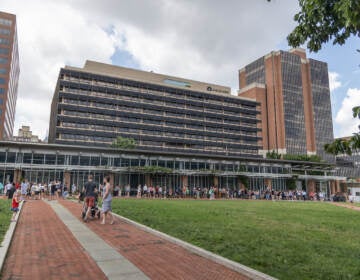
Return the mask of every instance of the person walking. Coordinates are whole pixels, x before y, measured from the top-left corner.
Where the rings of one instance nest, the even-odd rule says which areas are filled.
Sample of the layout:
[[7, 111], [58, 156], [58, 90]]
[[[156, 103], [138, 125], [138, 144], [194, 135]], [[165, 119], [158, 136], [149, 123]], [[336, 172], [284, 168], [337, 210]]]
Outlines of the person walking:
[[90, 216], [91, 209], [94, 205], [95, 201], [95, 192], [97, 188], [97, 185], [93, 181], [93, 177], [90, 173], [90, 175], [88, 175], [88, 182], [86, 183], [84, 187], [85, 191], [85, 201], [87, 209], [84, 219], [84, 222], [86, 222]]
[[12, 198], [12, 200], [11, 211], [13, 212], [11, 220], [11, 222], [15, 222], [16, 221], [15, 219], [16, 215], [19, 210], [19, 206], [20, 200], [21, 192], [20, 190], [16, 190]]
[[110, 177], [108, 176], [107, 175], [104, 179], [103, 196], [102, 211], [101, 209], [102, 215], [102, 220], [101, 224], [103, 224], [104, 225], [106, 221], [106, 216], [109, 215], [110, 217], [110, 224], [112, 224], [114, 223], [114, 219], [112, 213], [111, 214], [112, 208], [111, 206], [112, 202], [112, 194], [113, 188], [110, 183]]

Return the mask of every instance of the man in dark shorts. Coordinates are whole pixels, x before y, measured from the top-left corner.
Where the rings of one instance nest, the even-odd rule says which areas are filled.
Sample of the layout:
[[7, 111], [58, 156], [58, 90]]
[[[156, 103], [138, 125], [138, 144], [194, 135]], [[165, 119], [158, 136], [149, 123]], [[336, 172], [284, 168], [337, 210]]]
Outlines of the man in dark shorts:
[[90, 215], [91, 209], [94, 205], [95, 201], [95, 194], [97, 187], [95, 183], [94, 181], [93, 183], [93, 176], [90, 174], [88, 177], [88, 182], [86, 183], [84, 187], [85, 191], [85, 202], [87, 207], [87, 211], [85, 216], [84, 219], [85, 223], [87, 221]]

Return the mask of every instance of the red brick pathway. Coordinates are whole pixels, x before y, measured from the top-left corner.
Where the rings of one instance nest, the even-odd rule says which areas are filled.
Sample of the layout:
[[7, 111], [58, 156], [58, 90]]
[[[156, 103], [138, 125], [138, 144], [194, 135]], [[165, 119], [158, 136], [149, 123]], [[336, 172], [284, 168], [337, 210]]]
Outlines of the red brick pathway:
[[[113, 225], [100, 225], [98, 221], [90, 221], [87, 225], [105, 241], [145, 273], [151, 279], [233, 279], [248, 279], [248, 278], [219, 264], [213, 262], [192, 253], [179, 246], [162, 239], [149, 233], [143, 231], [116, 218], [116, 223]], [[73, 202], [60, 200], [61, 204], [67, 208], [74, 216], [80, 219], [81, 205]]]
[[68, 229], [62, 222], [48, 204], [42, 201], [28, 201], [24, 205], [4, 266], [0, 279], [5, 280], [24, 280], [28, 279], [35, 280], [41, 279], [52, 280], [85, 279], [83, 280], [96, 279], [106, 279], [106, 277], [96, 264], [84, 250]]

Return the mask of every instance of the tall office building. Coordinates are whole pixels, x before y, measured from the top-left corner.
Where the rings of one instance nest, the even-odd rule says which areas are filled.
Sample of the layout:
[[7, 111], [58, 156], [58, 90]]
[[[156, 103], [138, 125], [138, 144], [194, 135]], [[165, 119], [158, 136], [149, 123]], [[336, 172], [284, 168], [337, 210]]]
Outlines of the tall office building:
[[272, 52], [251, 63], [239, 71], [239, 96], [253, 98], [261, 103], [261, 121], [259, 125], [261, 129], [260, 135], [262, 139], [262, 152], [275, 151], [281, 154], [316, 154], [326, 160], [333, 161], [334, 157], [328, 155], [324, 152], [323, 145], [333, 141], [333, 132], [329, 85], [327, 63], [307, 58], [305, 50], [301, 49], [294, 49], [288, 52], [284, 51]]
[[19, 65], [19, 59], [17, 35], [16, 20], [16, 15], [0, 12], [0, 139], [10, 139], [13, 134], [17, 96], [18, 82], [20, 70]]
[[87, 61], [83, 68], [67, 67], [61, 69], [59, 75], [52, 103], [49, 132], [49, 143], [72, 144], [109, 147], [117, 136], [136, 139], [137, 148], [169, 152], [185, 152], [207, 154], [236, 155], [258, 156], [258, 114], [256, 101], [231, 95], [228, 87], [201, 82], [110, 65], [91, 61]]

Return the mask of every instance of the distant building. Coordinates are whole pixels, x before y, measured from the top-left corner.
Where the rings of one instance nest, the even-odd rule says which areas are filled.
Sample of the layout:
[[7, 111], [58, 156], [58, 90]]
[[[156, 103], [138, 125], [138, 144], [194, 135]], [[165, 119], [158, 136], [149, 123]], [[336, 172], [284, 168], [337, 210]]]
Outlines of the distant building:
[[18, 47], [16, 21], [16, 16], [8, 13], [0, 12], [0, 139], [11, 139], [13, 133], [17, 96], [19, 73], [20, 73]]
[[[355, 151], [350, 155], [344, 154], [336, 156], [337, 174], [340, 176], [346, 177], [350, 179], [360, 180], [360, 153], [359, 151]], [[343, 137], [339, 139], [349, 140], [351, 138], [349, 137]]]
[[13, 141], [22, 142], [29, 142], [36, 143], [41, 142], [41, 141], [38, 136], [32, 134], [32, 131], [31, 131], [29, 126], [22, 126], [18, 131], [18, 136], [11, 137]]
[[59, 76], [52, 103], [49, 132], [49, 143], [109, 147], [117, 136], [136, 139], [138, 149], [171, 152], [187, 152], [195, 154], [209, 154], [257, 156], [259, 147], [257, 108], [259, 104], [254, 100], [231, 95], [231, 89], [227, 87], [175, 77], [110, 65], [91, 61], [86, 61], [84, 68], [66, 67], [60, 70]]
[[294, 49], [288, 52], [284, 51], [272, 52], [249, 64], [239, 71], [239, 96], [253, 98], [261, 103], [261, 121], [260, 125], [262, 142], [262, 153], [265, 154], [270, 151], [274, 151], [280, 154], [306, 154], [311, 155], [316, 154], [326, 160], [333, 162], [334, 157], [325, 153], [323, 146], [333, 141], [333, 131], [328, 72], [327, 63], [307, 58], [305, 50], [301, 49]]

